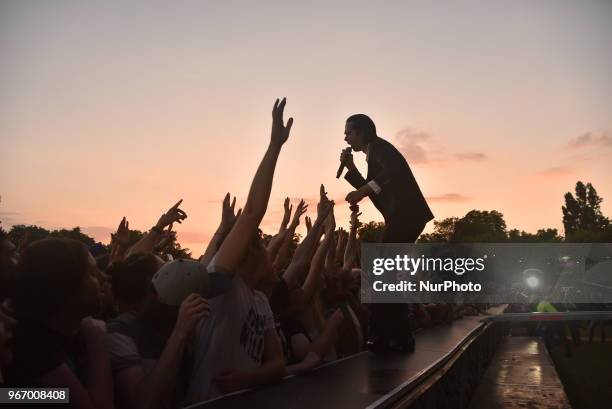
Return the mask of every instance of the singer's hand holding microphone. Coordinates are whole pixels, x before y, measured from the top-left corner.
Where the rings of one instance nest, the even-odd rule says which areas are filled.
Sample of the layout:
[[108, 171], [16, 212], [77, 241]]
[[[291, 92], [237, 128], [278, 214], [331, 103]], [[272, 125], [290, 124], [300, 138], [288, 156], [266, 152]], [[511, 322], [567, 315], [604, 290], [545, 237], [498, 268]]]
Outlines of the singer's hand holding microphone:
[[341, 152], [340, 159], [341, 164], [337, 172], [337, 176], [335, 177], [339, 178], [344, 170], [345, 167], [349, 169], [349, 171], [354, 169], [355, 165], [353, 159], [352, 151], [351, 147], [347, 147]]

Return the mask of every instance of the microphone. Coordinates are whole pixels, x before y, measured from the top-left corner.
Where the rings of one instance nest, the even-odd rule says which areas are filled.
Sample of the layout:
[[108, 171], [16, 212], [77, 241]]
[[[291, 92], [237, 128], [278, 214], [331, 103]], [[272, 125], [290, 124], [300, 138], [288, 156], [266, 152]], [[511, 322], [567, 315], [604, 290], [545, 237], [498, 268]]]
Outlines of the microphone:
[[[342, 162], [338, 168], [336, 178], [339, 179], [344, 170], [346, 166], [344, 162]], [[348, 147], [343, 150], [343, 153], [349, 153], [352, 151], [352, 147]]]

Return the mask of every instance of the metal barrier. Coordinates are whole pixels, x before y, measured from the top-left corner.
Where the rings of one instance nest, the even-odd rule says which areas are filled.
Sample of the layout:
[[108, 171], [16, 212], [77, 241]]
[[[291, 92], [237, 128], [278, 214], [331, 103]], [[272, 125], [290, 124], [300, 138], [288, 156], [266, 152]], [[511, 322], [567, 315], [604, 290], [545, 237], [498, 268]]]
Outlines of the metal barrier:
[[483, 322], [518, 322], [541, 321], [587, 321], [608, 320], [612, 320], [612, 311], [569, 311], [567, 312], [563, 312], [547, 313], [543, 312], [521, 313], [507, 313], [499, 315], [494, 315], [488, 316], [482, 319]]

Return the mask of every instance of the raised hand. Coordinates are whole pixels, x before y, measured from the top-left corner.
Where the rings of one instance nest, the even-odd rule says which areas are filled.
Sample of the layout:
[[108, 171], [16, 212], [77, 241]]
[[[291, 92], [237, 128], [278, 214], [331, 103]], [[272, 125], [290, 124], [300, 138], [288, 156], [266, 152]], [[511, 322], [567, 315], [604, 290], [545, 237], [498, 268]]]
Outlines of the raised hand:
[[160, 217], [156, 225], [156, 227], [162, 230], [167, 226], [175, 222], [182, 223], [183, 219], [187, 218], [187, 214], [181, 209], [179, 207], [183, 200], [181, 199], [165, 213]]
[[129, 246], [129, 223], [124, 216], [117, 229], [116, 233], [111, 234], [111, 243], [121, 246], [125, 247]]
[[174, 331], [181, 339], [187, 339], [192, 335], [196, 325], [202, 318], [209, 315], [209, 306], [208, 301], [203, 298], [198, 294], [192, 293], [181, 303]]
[[320, 201], [329, 200], [327, 196], [327, 191], [326, 193], [325, 188], [323, 184], [321, 184], [320, 187]]
[[306, 216], [305, 219], [305, 223], [307, 231], [307, 233], [311, 230], [312, 226], [312, 221], [310, 217], [308, 216]]
[[317, 206], [317, 219], [323, 221], [331, 211], [335, 202], [329, 200], [323, 184], [321, 184], [320, 191], [320, 200]]
[[285, 197], [283, 208], [284, 206], [284, 213], [283, 217], [279, 231], [280, 232], [284, 231], [286, 229], [291, 217], [292, 210], [293, 206], [291, 205], [290, 204], [290, 199], [288, 196], [286, 199]]
[[129, 239], [130, 232], [129, 231], [129, 223], [124, 216], [117, 229], [116, 233], [111, 233], [110, 256], [109, 263], [120, 260], [124, 257], [125, 253], [129, 247], [130, 244]]
[[329, 203], [331, 204], [331, 208], [326, 220], [325, 230], [325, 234], [328, 235], [332, 234], [335, 230], [336, 225], [335, 218], [333, 210], [334, 202], [332, 201]]
[[279, 102], [278, 98], [275, 102], [272, 112], [272, 121], [271, 140], [271, 144], [279, 148], [287, 141], [293, 122], [293, 118], [289, 118], [286, 125], [284, 124], [283, 115], [286, 102], [286, 98], [284, 98]]
[[298, 205], [292, 219], [290, 227], [295, 228], [299, 225], [299, 220], [301, 216], [305, 213], [306, 213], [308, 206], [305, 202], [304, 200], [301, 200]]
[[230, 205], [231, 194], [227, 193], [223, 201], [222, 206], [222, 210], [221, 229], [230, 229], [234, 224], [236, 220], [239, 215], [241, 210], [239, 210], [237, 214], [235, 211], [236, 197], [234, 197]]
[[164, 230], [156, 247], [157, 250], [161, 250], [165, 248], [170, 244], [175, 241], [176, 241], [176, 232], [172, 230], [174, 224], [170, 224], [167, 230]]

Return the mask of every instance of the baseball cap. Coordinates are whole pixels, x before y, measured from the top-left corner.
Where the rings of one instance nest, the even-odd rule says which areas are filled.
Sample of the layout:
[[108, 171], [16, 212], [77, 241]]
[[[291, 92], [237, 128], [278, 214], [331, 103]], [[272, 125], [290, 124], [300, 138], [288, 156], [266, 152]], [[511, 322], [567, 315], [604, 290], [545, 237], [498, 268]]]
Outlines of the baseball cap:
[[178, 259], [164, 264], [156, 273], [152, 278], [152, 282], [158, 294], [159, 301], [170, 306], [178, 306], [192, 293], [196, 293], [204, 296], [208, 292], [209, 286], [209, 275], [204, 264], [196, 261], [184, 259]]

